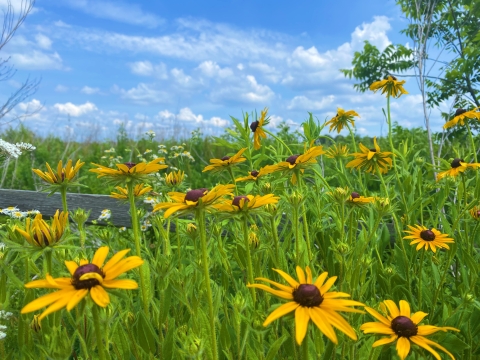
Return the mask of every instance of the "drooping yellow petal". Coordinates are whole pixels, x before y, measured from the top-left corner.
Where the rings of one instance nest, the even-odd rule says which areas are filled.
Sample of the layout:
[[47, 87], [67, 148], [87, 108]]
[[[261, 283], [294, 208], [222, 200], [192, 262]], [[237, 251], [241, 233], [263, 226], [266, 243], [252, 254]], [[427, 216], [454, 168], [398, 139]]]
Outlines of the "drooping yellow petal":
[[289, 292], [291, 293], [293, 290], [293, 288], [287, 286], [271, 280], [265, 278], [259, 277], [260, 278], [255, 278], [255, 280], [263, 281], [271, 284], [288, 293]]
[[296, 308], [295, 313], [295, 322], [296, 338], [297, 344], [301, 345], [302, 342], [306, 335], [308, 327], [309, 319], [310, 319], [309, 312], [309, 308], [301, 306], [300, 306]]
[[388, 337], [378, 340], [372, 344], [372, 346], [373, 348], [384, 345], [394, 342], [398, 337], [397, 335], [393, 335], [390, 337]]
[[68, 302], [66, 306], [66, 309], [69, 311], [75, 307], [88, 293], [88, 289], [79, 289], [81, 290], [77, 290]]
[[338, 344], [338, 340], [334, 330], [330, 323], [328, 321], [324, 311], [319, 307], [312, 307], [308, 308], [310, 317], [314, 323], [326, 337], [330, 339], [334, 344]]
[[105, 307], [110, 303], [110, 299], [108, 294], [102, 286], [97, 285], [91, 288], [90, 291], [91, 298], [93, 299], [95, 303], [101, 307]]
[[104, 281], [105, 280], [110, 280], [114, 279], [120, 275], [134, 268], [138, 267], [142, 265], [144, 261], [139, 257], [137, 256], [131, 256], [119, 262], [107, 272], [104, 271], [105, 275]]
[[21, 309], [21, 313], [23, 314], [38, 310], [51, 304], [64, 297], [68, 297], [73, 294], [76, 290], [72, 287], [70, 288], [64, 289], [42, 296], [31, 302]]
[[365, 307], [365, 309], [368, 313], [381, 322], [385, 325], [387, 326], [391, 326], [391, 322], [386, 318], [374, 309], [369, 307]]
[[281, 275], [285, 280], [286, 281], [290, 284], [291, 287], [296, 288], [300, 285], [300, 284], [289, 275], [281, 270], [277, 269], [272, 269]]
[[280, 291], [282, 290], [276, 290], [268, 286], [261, 284], [248, 284], [247, 287], [251, 287], [261, 289], [281, 298], [291, 300], [293, 299], [293, 295], [290, 289], [290, 292]]
[[397, 342], [396, 349], [398, 354], [401, 359], [402, 360], [404, 360], [407, 356], [410, 350], [410, 341], [407, 339], [409, 338], [401, 337], [397, 340]]
[[289, 302], [280, 306], [270, 314], [264, 322], [263, 325], [265, 327], [275, 320], [295, 310], [300, 306], [298, 303], [294, 302]]
[[325, 311], [325, 315], [326, 314], [331, 325], [332, 325], [341, 331], [354, 340], [357, 340], [357, 336], [353, 328], [352, 327], [341, 315], [334, 311]]
[[116, 265], [129, 251], [130, 253], [130, 249], [126, 249], [118, 252], [113, 256], [110, 259], [105, 265], [102, 270], [106, 273], [108, 273], [112, 267]]

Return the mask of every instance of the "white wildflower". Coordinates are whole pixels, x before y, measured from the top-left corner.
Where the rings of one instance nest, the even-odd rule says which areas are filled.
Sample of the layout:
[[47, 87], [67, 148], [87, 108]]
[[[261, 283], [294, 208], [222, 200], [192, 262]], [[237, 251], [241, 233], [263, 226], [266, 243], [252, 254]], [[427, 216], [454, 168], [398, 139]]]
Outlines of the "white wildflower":
[[124, 232], [128, 229], [124, 226], [119, 228], [119, 232]]
[[99, 221], [103, 221], [108, 220], [111, 218], [111, 210], [107, 209], [103, 209], [105, 210], [102, 210], [101, 214], [98, 218], [97, 220]]
[[19, 148], [15, 145], [7, 142], [1, 139], [0, 140], [0, 155], [8, 157], [11, 157], [18, 158], [18, 156], [22, 154], [21, 149]]
[[33, 145], [28, 143], [20, 142], [18, 143], [16, 143], [15, 146], [21, 150], [27, 151], [31, 151], [36, 150], [36, 147]]

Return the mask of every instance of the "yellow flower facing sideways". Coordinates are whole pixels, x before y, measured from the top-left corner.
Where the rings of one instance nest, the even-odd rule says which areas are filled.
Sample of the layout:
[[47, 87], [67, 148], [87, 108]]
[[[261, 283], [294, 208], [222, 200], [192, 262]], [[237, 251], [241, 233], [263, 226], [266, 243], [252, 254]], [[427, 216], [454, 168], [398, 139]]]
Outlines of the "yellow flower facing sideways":
[[231, 156], [225, 156], [220, 159], [210, 159], [210, 165], [209, 165], [204, 168], [202, 172], [210, 171], [214, 172], [218, 172], [224, 170], [233, 165], [243, 162], [247, 160], [245, 157], [242, 157], [243, 152], [248, 148], [241, 148], [235, 155]]
[[104, 289], [134, 289], [138, 288], [138, 284], [134, 280], [126, 279], [115, 279], [119, 276], [126, 272], [143, 264], [143, 260], [137, 256], [132, 256], [122, 259], [131, 249], [124, 250], [117, 252], [104, 266], [104, 263], [109, 251], [109, 247], [105, 246], [98, 249], [95, 254], [90, 264], [87, 260], [81, 260], [79, 264], [73, 261], [65, 261], [65, 264], [72, 277], [54, 278], [48, 274], [44, 280], [36, 280], [25, 284], [25, 288], [38, 288], [57, 289], [57, 291], [40, 297], [26, 305], [21, 311], [22, 314], [32, 312], [47, 306], [47, 308], [37, 319], [41, 320], [49, 314], [65, 308], [69, 311], [75, 307], [79, 302], [89, 294], [92, 300], [100, 307], [106, 307], [110, 302], [110, 298], [108, 292]]
[[410, 352], [411, 347], [411, 343], [418, 345], [431, 353], [437, 360], [441, 360], [440, 356], [433, 347], [440, 349], [449, 355], [451, 359], [455, 360], [454, 356], [446, 349], [437, 343], [430, 340], [425, 337], [439, 331], [448, 331], [446, 330], [459, 331], [458, 329], [451, 327], [440, 327], [429, 325], [418, 325], [428, 314], [420, 311], [412, 314], [409, 303], [403, 300], [399, 302], [400, 308], [391, 300], [386, 300], [380, 304], [381, 311], [387, 316], [384, 316], [372, 308], [366, 306], [364, 310], [380, 322], [370, 322], [363, 324], [360, 328], [366, 335], [370, 333], [389, 336], [378, 340], [371, 346], [376, 347], [392, 343], [396, 341], [396, 349], [400, 359], [404, 360]]
[[464, 162], [464, 160], [459, 158], [455, 158], [451, 163], [451, 168], [445, 171], [441, 172], [437, 174], [437, 181], [438, 181], [445, 177], [456, 177], [470, 168], [475, 169], [480, 167], [480, 163], [468, 163]]
[[[117, 186], [114, 188], [116, 188], [118, 192], [111, 192], [110, 197], [123, 200], [128, 199], [128, 188], [126, 187]], [[152, 186], [146, 186], [143, 184], [136, 184], [134, 188], [134, 195], [135, 197], [139, 197], [152, 190]]]
[[268, 174], [268, 172], [266, 172], [264, 168], [261, 168], [259, 171], [255, 170], [250, 171], [248, 172], [248, 176], [237, 178], [235, 180], [236, 182], [249, 181], [256, 181], [261, 177]]
[[52, 246], [60, 241], [68, 225], [68, 212], [59, 212], [58, 209], [53, 217], [51, 225], [50, 225], [42, 218], [42, 214], [37, 214], [34, 219], [26, 218], [25, 229], [22, 229], [16, 225], [15, 230], [23, 236], [29, 244], [38, 247]]
[[296, 340], [298, 344], [301, 344], [305, 337], [307, 332], [309, 321], [312, 320], [322, 333], [334, 343], [337, 344], [338, 340], [333, 327], [341, 331], [354, 340], [357, 340], [357, 336], [354, 330], [348, 322], [337, 312], [339, 311], [365, 313], [362, 311], [349, 306], [365, 306], [361, 303], [356, 301], [342, 299], [351, 295], [341, 292], [329, 291], [338, 277], [332, 277], [327, 280], [328, 273], [324, 272], [313, 282], [312, 273], [308, 265], [306, 268], [306, 273], [297, 265], [296, 270], [298, 282], [286, 273], [277, 269], [272, 269], [280, 274], [288, 284], [288, 286], [281, 284], [265, 278], [256, 278], [256, 280], [262, 281], [270, 284], [276, 287], [277, 289], [261, 284], [248, 284], [247, 287], [252, 287], [264, 290], [276, 296], [289, 301], [279, 307], [270, 314], [264, 322], [263, 326], [267, 326], [273, 321], [294, 311], [295, 311], [295, 324]]
[[365, 146], [361, 143], [359, 144], [361, 152], [357, 153], [351, 153], [356, 158], [345, 165], [348, 168], [352, 168], [351, 167], [363, 170], [372, 173], [376, 171], [377, 165], [381, 173], [386, 173], [392, 165], [392, 160], [389, 156], [394, 155], [390, 152], [382, 152], [378, 144], [377, 145], [376, 137], [374, 137], [374, 148], [370, 149]]
[[171, 172], [167, 174], [165, 174], [165, 183], [170, 187], [176, 186], [180, 185], [183, 181], [185, 176], [184, 171], [179, 170], [175, 172]]
[[382, 90], [382, 94], [387, 94], [387, 96], [392, 96], [395, 98], [399, 98], [401, 95], [409, 93], [402, 87], [406, 80], [399, 81], [393, 76], [389, 75], [386, 79], [374, 82], [370, 86], [370, 90], [375, 91]]
[[50, 166], [48, 162], [46, 163], [47, 171], [45, 172], [39, 169], [33, 169], [31, 170], [45, 181], [51, 184], [60, 184], [71, 181], [75, 177], [79, 170], [85, 163], [78, 160], [74, 166], [72, 166], [72, 160], [69, 160], [64, 168], [61, 159], [57, 165], [57, 172], [55, 173]]
[[244, 212], [249, 211], [260, 208], [268, 204], [274, 204], [278, 203], [279, 198], [272, 194], [262, 196], [258, 195], [242, 195], [236, 196], [230, 201], [223, 201], [218, 204], [214, 205], [214, 208], [220, 211], [231, 212]]
[[118, 169], [113, 169], [105, 166], [93, 163], [91, 164], [98, 168], [88, 170], [98, 174], [98, 178], [102, 177], [106, 177], [114, 180], [118, 180], [122, 181], [127, 179], [127, 178], [139, 180], [152, 173], [154, 173], [169, 166], [159, 163], [164, 162], [164, 158], [157, 158], [148, 163], [144, 162], [136, 163], [129, 162], [121, 164], [115, 164]]
[[255, 121], [250, 124], [250, 128], [254, 135], [254, 149], [258, 151], [261, 147], [260, 139], [262, 138], [266, 139], [266, 134], [264, 130], [263, 131], [263, 126], [266, 125], [265, 121], [267, 116], [268, 108], [265, 108], [265, 109], [261, 111], [261, 115], [259, 120]]
[[218, 185], [210, 190], [203, 188], [191, 190], [186, 193], [176, 192], [169, 192], [168, 195], [173, 202], [165, 202], [154, 205], [153, 213], [160, 210], [166, 210], [163, 216], [167, 218], [176, 212], [194, 211], [199, 205], [208, 210], [212, 208], [216, 204], [226, 195], [231, 195], [235, 185], [230, 184], [228, 185]]
[[329, 131], [336, 130], [339, 134], [343, 128], [348, 126], [349, 122], [353, 127], [354, 125], [354, 117], [360, 117], [358, 113], [357, 113], [353, 110], [346, 111], [341, 108], [337, 108], [337, 114], [324, 125], [330, 125]]
[[480, 108], [477, 107], [469, 111], [462, 109], [461, 108], [456, 110], [455, 115], [453, 119], [444, 124], [443, 128], [446, 129], [453, 127], [457, 125], [465, 125], [466, 120], [469, 119], [476, 119], [480, 121], [480, 111], [476, 111], [480, 109]]

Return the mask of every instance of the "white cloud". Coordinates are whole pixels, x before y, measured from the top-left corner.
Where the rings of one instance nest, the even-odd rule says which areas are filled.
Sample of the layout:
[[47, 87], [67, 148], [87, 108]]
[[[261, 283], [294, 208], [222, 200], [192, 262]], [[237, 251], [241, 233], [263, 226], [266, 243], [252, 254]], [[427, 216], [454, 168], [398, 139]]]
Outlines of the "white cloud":
[[48, 50], [51, 48], [52, 42], [50, 38], [43, 34], [39, 34], [35, 35], [35, 38], [38, 46], [43, 49]]
[[142, 105], [162, 103], [170, 102], [170, 94], [164, 90], [160, 90], [156, 89], [154, 85], [143, 83], [139, 83], [136, 87], [126, 90], [120, 88], [116, 85], [113, 86], [112, 91], [114, 93], [120, 94], [122, 98], [133, 102]]
[[128, 64], [130, 68], [132, 73], [137, 75], [144, 76], [153, 76], [159, 79], [163, 80], [168, 78], [167, 66], [162, 62], [158, 64], [154, 65], [149, 61], [139, 61]]
[[68, 87], [60, 84], [58, 84], [55, 88], [54, 90], [57, 92], [66, 92], [70, 89]]
[[288, 106], [287, 104], [287, 109], [292, 110], [302, 110], [306, 111], [321, 110], [329, 106], [333, 103], [335, 99], [335, 95], [329, 95], [324, 97], [320, 100], [314, 100], [310, 99], [305, 96], [301, 95], [302, 96], [295, 96], [290, 102]]
[[84, 86], [81, 90], [82, 93], [87, 94], [89, 95], [98, 93], [101, 90], [98, 88], [93, 88], [88, 86]]
[[215, 78], [225, 78], [229, 77], [233, 75], [233, 73], [232, 69], [228, 68], [229, 67], [221, 68], [216, 62], [209, 60], [201, 63], [198, 67], [202, 74], [208, 77]]
[[15, 53], [10, 55], [12, 64], [19, 68], [23, 69], [34, 70], [63, 69], [62, 60], [60, 56], [57, 52], [51, 53], [45, 53], [35, 50], [28, 53]]
[[57, 103], [53, 106], [59, 113], [72, 116], [73, 117], [78, 117], [87, 113], [98, 110], [98, 109], [95, 104], [88, 102], [84, 104], [80, 105], [76, 105], [70, 102], [68, 102], [64, 104]]
[[184, 73], [183, 69], [172, 68], [171, 72], [170, 72], [174, 80], [180, 87], [185, 88], [189, 88], [196, 87], [199, 83], [192, 78], [191, 76], [187, 75]]
[[164, 22], [164, 20], [157, 16], [143, 11], [137, 4], [131, 4], [121, 1], [86, 0], [70, 0], [66, 3], [70, 6], [83, 12], [96, 17], [125, 23], [135, 25], [145, 26], [151, 28], [155, 28]]
[[369, 23], [364, 23], [360, 26], [356, 27], [352, 35], [351, 45], [352, 49], [357, 50], [363, 49], [363, 45], [365, 40], [367, 40], [374, 45], [379, 48], [380, 51], [384, 50], [387, 46], [391, 44], [386, 33], [391, 27], [389, 20], [386, 16], [375, 16], [373, 22]]
[[189, 123], [196, 126], [203, 126], [208, 125], [216, 127], [224, 127], [228, 125], [230, 121], [214, 116], [209, 119], [205, 119], [203, 115], [200, 114], [196, 115], [190, 108], [187, 107], [180, 109], [179, 114], [174, 114], [167, 110], [160, 111], [157, 116], [158, 120], [169, 121], [182, 122]]

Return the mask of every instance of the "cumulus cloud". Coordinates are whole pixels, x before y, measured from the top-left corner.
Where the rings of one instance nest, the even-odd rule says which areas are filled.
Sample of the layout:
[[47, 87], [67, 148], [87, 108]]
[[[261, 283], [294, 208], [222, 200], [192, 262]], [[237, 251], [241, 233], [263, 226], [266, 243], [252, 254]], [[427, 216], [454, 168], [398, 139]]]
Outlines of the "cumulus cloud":
[[139, 83], [137, 86], [127, 90], [121, 88], [116, 85], [112, 86], [112, 92], [120, 95], [124, 99], [131, 101], [134, 103], [142, 105], [162, 103], [170, 102], [170, 94], [163, 90], [158, 90], [155, 85], [143, 83]]
[[225, 78], [229, 77], [233, 75], [233, 70], [228, 67], [222, 68], [215, 62], [210, 60], [202, 62], [197, 69], [199, 69], [201, 73], [205, 76], [213, 78]]
[[180, 109], [179, 113], [175, 114], [167, 110], [160, 111], [156, 117], [160, 120], [177, 121], [191, 124], [197, 126], [203, 126], [208, 125], [216, 127], [224, 127], [228, 125], [230, 121], [214, 116], [209, 119], [205, 119], [203, 115], [199, 114], [195, 114], [190, 108], [187, 107]]
[[84, 86], [81, 90], [82, 93], [90, 95], [93, 94], [99, 93], [100, 89], [98, 88], [93, 88], [88, 86]]
[[68, 102], [63, 104], [59, 103], [54, 104], [53, 108], [54, 108], [60, 113], [65, 115], [69, 115], [73, 117], [78, 117], [85, 114], [98, 110], [98, 109], [95, 104], [91, 103], [92, 102], [87, 102], [84, 104], [80, 105], [76, 105], [70, 102]]
[[70, 89], [68, 87], [60, 84], [58, 84], [55, 88], [54, 90], [57, 92], [66, 92]]
[[52, 42], [50, 38], [43, 34], [36, 34], [35, 37], [37, 43], [40, 48], [48, 50], [51, 48]]
[[227, 101], [242, 104], [265, 104], [274, 99], [275, 95], [274, 91], [267, 85], [259, 84], [254, 75], [246, 75], [236, 81], [235, 84], [227, 85], [216, 88], [214, 88], [210, 94], [210, 99], [215, 102], [221, 103]]
[[63, 69], [62, 59], [57, 52], [51, 53], [45, 53], [35, 50], [28, 53], [15, 53], [10, 55], [12, 64], [19, 68], [23, 69], [34, 70]]
[[159, 79], [163, 79], [163, 80], [168, 78], [167, 66], [162, 62], [158, 64], [153, 64], [149, 61], [139, 61], [128, 64], [130, 68], [132, 73], [141, 76], [153, 76]]
[[335, 95], [329, 95], [324, 97], [319, 100], [312, 100], [305, 96], [301, 95], [302, 96], [295, 96], [290, 102], [288, 106], [287, 104], [287, 109], [294, 110], [307, 110], [305, 109], [312, 110], [320, 110], [324, 109], [329, 106], [333, 103], [335, 99]]

